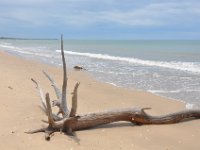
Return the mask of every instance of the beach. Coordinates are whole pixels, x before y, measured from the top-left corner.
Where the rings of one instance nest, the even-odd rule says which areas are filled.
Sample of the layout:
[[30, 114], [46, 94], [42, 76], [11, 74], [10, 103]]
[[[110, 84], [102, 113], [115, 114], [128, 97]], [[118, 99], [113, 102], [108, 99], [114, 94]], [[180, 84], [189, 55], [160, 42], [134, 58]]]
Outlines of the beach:
[[[83, 66], [92, 77], [99, 81], [109, 83], [120, 87], [145, 91], [158, 95], [184, 102], [187, 108], [200, 108], [199, 96], [200, 88], [200, 77], [199, 79], [200, 71], [200, 51], [199, 53], [200, 45], [200, 41], [180, 40], [178, 41], [174, 40], [123, 40], [72, 40], [66, 39], [64, 42], [64, 50], [67, 57], [67, 65], [71, 70], [76, 64]], [[42, 63], [48, 64], [56, 66], [61, 66], [62, 64], [60, 56], [60, 40], [0, 40], [0, 49], [4, 50], [5, 52], [25, 58], [29, 60], [36, 60]]]
[[[200, 149], [200, 144], [197, 142], [200, 137], [200, 120], [195, 120], [169, 125], [149, 125], [137, 126], [124, 122], [115, 123], [102, 126], [92, 129], [80, 131], [76, 131], [76, 138], [70, 137], [64, 134], [56, 132], [50, 141], [45, 141], [43, 133], [29, 134], [23, 132], [33, 129], [39, 128], [45, 125], [41, 120], [47, 120], [47, 118], [40, 109], [40, 98], [34, 84], [31, 82], [31, 78], [33, 78], [40, 83], [45, 93], [49, 91], [51, 100], [55, 99], [56, 97], [52, 88], [49, 82], [42, 73], [42, 70], [45, 70], [51, 74], [60, 86], [62, 85], [62, 68], [39, 63], [11, 55], [4, 52], [0, 52], [0, 77], [1, 81], [0, 88], [1, 93], [0, 96], [0, 113], [1, 117], [0, 134], [0, 149], [13, 150], [18, 150], [32, 149], [37, 150], [46, 149], [50, 150], [57, 149], [67, 149], [74, 150], [78, 149], [89, 150], [124, 149], [147, 150], [158, 150], [162, 149], [167, 150], [187, 150], [189, 149], [196, 150]], [[88, 74], [87, 71], [74, 71], [70, 70], [68, 73], [68, 99], [69, 107], [71, 104], [71, 93], [76, 82], [81, 82], [78, 93], [78, 110], [77, 114], [82, 114], [92, 112], [97, 112], [115, 108], [138, 107], [150, 107], [153, 109], [146, 111], [152, 115], [161, 115], [186, 109], [184, 104], [178, 101], [171, 100], [151, 94], [146, 92], [117, 87], [103, 82], [97, 81]]]

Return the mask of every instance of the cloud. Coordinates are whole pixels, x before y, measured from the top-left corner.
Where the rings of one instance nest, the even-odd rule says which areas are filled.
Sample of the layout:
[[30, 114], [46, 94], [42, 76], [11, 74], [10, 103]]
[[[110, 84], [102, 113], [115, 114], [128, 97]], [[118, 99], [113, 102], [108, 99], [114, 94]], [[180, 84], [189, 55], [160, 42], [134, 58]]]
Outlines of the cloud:
[[87, 27], [94, 26], [98, 24], [113, 24], [113, 26], [136, 27], [161, 27], [178, 25], [191, 26], [198, 24], [199, 26], [200, 22], [199, 20], [200, 14], [200, 2], [196, 0], [192, 0], [189, 2], [185, 0], [181, 1], [175, 0], [165, 0], [161, 1], [157, 0], [143, 0], [139, 1], [133, 0], [90, 0], [31, 0], [14, 0], [16, 1], [1, 0], [0, 5], [0, 17], [4, 19], [0, 19], [0, 23], [13, 22], [20, 24], [23, 26], [53, 26], [58, 24], [67, 26], [78, 27]]
[[182, 2], [180, 5], [180, 2], [167, 2], [163, 3], [159, 2], [160, 3], [150, 3], [137, 7], [133, 7], [135, 8], [130, 7], [127, 9], [123, 8], [123, 6], [110, 9], [101, 9], [97, 11], [83, 10], [78, 10], [70, 13], [68, 12], [64, 15], [57, 14], [66, 24], [77, 25], [90, 25], [100, 23], [110, 23], [114, 25], [119, 25], [131, 27], [139, 26], [150, 27], [167, 26], [180, 25], [184, 23], [186, 25], [191, 25], [191, 23], [200, 23], [198, 19], [199, 16], [200, 18], [200, 3], [194, 3]]

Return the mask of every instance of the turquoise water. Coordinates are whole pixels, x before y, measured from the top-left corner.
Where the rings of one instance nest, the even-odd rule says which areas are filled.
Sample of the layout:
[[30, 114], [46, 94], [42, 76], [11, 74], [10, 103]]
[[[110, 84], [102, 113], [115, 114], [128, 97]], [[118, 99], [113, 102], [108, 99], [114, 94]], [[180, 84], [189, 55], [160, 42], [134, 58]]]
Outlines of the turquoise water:
[[[130, 88], [143, 90], [167, 97], [185, 102], [187, 108], [200, 108], [200, 41], [158, 41], [160, 40], [146, 41], [136, 40], [132, 41], [120, 40], [116, 41], [108, 40], [65, 40], [64, 42], [65, 52], [67, 56], [67, 61], [68, 67], [72, 68], [75, 65], [83, 65], [96, 79], [119, 86]], [[61, 65], [60, 48], [60, 40], [0, 40], [0, 49], [1, 49], [13, 54], [25, 57], [28, 59], [36, 59], [45, 63], [56, 65]]]

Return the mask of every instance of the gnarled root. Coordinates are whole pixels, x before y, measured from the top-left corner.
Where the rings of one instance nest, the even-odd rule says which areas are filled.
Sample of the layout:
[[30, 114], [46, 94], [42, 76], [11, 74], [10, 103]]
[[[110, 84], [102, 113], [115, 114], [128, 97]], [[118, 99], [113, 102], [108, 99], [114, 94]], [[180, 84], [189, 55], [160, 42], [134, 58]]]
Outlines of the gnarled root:
[[58, 131], [62, 131], [69, 135], [74, 135], [74, 131], [80, 130], [87, 129], [110, 123], [115, 122], [121, 121], [125, 121], [133, 123], [137, 125], [154, 124], [171, 124], [180, 122], [186, 120], [191, 119], [200, 119], [200, 111], [198, 110], [192, 110], [182, 111], [166, 115], [160, 116], [153, 116], [149, 115], [144, 111], [151, 108], [144, 108], [140, 109], [132, 108], [128, 108], [112, 110], [102, 112], [86, 114], [85, 115], [77, 116], [66, 118], [60, 121], [56, 121], [52, 120], [51, 114], [51, 108], [48, 104], [50, 100], [47, 92], [46, 97], [48, 117], [49, 126], [45, 129], [44, 128], [37, 130], [35, 130], [28, 133], [30, 133], [45, 132], [46, 136], [45, 137], [46, 140], [50, 140], [50, 135], [54, 132]]

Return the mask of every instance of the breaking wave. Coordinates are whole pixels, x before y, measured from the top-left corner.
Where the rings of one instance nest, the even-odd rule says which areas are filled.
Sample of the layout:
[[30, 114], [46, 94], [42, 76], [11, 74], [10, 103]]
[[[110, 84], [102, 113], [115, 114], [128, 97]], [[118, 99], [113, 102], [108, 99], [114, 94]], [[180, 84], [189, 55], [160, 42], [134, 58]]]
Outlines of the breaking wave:
[[[141, 65], [148, 66], [152, 66], [165, 68], [174, 69], [182, 71], [186, 71], [194, 73], [200, 73], [200, 62], [190, 62], [172, 61], [169, 62], [165, 61], [160, 61], [144, 60], [136, 58], [125, 57], [113, 56], [105, 54], [86, 53], [84, 53], [70, 51], [65, 51], [65, 53], [72, 55], [82, 56], [99, 59], [106, 60], [121, 61], [129, 63]], [[60, 50], [56, 50], [56, 52], [60, 52]]]

